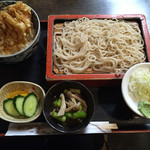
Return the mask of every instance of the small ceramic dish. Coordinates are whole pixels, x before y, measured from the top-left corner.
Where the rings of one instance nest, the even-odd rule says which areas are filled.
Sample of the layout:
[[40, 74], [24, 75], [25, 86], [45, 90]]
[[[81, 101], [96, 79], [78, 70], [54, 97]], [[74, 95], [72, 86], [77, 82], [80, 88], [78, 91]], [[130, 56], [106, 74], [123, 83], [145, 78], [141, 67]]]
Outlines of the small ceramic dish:
[[[62, 81], [64, 82], [59, 82], [54, 85], [50, 88], [46, 94], [44, 101], [43, 112], [45, 118], [48, 124], [54, 129], [62, 133], [66, 133], [69, 134], [78, 132], [85, 128], [90, 122], [94, 112], [94, 98], [90, 90], [85, 86], [79, 82], [71, 81]], [[54, 105], [53, 104], [57, 97], [58, 99], [60, 95], [60, 94], [64, 92], [64, 90], [70, 90], [68, 89], [72, 88], [80, 90], [80, 95], [85, 101], [87, 105], [87, 107], [86, 114], [87, 112], [86, 118], [85, 118], [80, 122], [77, 123], [71, 122], [75, 120], [70, 120], [70, 124], [62, 124], [55, 119], [50, 115], [54, 109]]]
[[130, 78], [134, 71], [136, 71], [138, 68], [147, 69], [147, 68], [150, 69], [150, 63], [141, 63], [137, 64], [130, 68], [125, 74], [122, 80], [121, 87], [122, 94], [125, 101], [128, 106], [133, 112], [142, 117], [144, 117], [144, 115], [138, 110], [139, 102], [139, 101], [129, 89], [129, 86]]
[[[6, 121], [17, 123], [25, 123], [30, 122], [36, 119], [40, 116], [41, 113], [43, 108], [43, 101], [45, 94], [44, 90], [38, 85], [34, 83], [25, 81], [12, 81], [14, 82], [10, 82], [4, 85], [0, 90], [0, 118]], [[4, 109], [3, 105], [3, 101], [7, 99], [8, 95], [16, 91], [25, 91], [29, 93], [34, 92], [37, 97], [38, 101], [38, 105], [36, 113], [31, 117], [27, 118], [29, 117], [13, 117], [7, 114], [5, 110]]]

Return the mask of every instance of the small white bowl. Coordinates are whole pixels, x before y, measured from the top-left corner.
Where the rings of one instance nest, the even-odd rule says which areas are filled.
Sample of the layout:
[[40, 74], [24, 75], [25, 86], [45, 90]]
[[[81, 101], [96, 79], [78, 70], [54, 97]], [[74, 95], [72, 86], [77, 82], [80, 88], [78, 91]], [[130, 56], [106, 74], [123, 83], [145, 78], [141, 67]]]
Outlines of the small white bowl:
[[129, 90], [128, 86], [130, 77], [133, 72], [138, 68], [149, 68], [150, 70], [150, 63], [141, 63], [137, 64], [131, 67], [125, 74], [122, 80], [121, 87], [122, 94], [125, 101], [128, 106], [133, 112], [142, 117], [144, 117], [142, 113], [138, 110], [138, 105], [139, 103], [136, 99], [129, 91]]
[[[10, 82], [4, 85], [0, 90], [0, 118], [6, 121], [16, 123], [25, 123], [30, 122], [38, 118], [40, 115], [43, 109], [43, 102], [45, 95], [45, 91], [38, 85], [34, 83], [25, 81], [12, 81], [14, 82]], [[7, 99], [7, 96], [11, 93], [16, 91], [26, 91], [30, 93], [30, 92], [34, 92], [36, 94], [38, 101], [38, 107], [36, 112], [35, 115], [29, 118], [22, 117], [22, 118], [13, 117], [7, 114], [4, 109], [3, 106], [3, 101]]]

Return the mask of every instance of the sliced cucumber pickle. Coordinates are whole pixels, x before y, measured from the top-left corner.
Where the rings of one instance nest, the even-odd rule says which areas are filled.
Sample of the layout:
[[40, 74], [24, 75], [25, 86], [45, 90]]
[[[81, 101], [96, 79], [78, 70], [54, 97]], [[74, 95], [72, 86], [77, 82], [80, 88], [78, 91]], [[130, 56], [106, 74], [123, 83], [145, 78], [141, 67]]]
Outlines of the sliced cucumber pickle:
[[31, 117], [35, 114], [37, 110], [38, 104], [37, 96], [32, 92], [33, 93], [29, 93], [25, 98], [23, 105], [23, 110], [26, 117]]
[[14, 104], [16, 109], [19, 113], [19, 114], [23, 116], [24, 114], [23, 107], [23, 103], [25, 98], [23, 96], [19, 95], [14, 98], [15, 100], [14, 99]]
[[9, 98], [3, 102], [3, 105], [6, 112], [10, 115], [14, 117], [16, 117], [20, 116], [20, 115], [15, 108], [14, 103], [14, 99], [10, 98]]

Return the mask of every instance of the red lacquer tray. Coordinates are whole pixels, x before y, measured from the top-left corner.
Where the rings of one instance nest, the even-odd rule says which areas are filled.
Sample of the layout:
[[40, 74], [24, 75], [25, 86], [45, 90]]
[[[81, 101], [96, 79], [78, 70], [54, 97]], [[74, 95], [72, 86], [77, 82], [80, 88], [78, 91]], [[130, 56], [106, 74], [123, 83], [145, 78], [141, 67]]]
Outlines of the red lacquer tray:
[[88, 74], [71, 74], [67, 75], [61, 74], [56, 74], [53, 70], [53, 62], [52, 57], [53, 51], [54, 37], [53, 39], [54, 30], [54, 26], [55, 22], [62, 20], [67, 20], [76, 19], [80, 18], [85, 17], [92, 19], [96, 18], [97, 19], [121, 19], [133, 21], [137, 22], [141, 30], [142, 35], [145, 43], [144, 50], [147, 58], [146, 61], [149, 62], [150, 58], [150, 39], [145, 16], [140, 14], [130, 14], [128, 15], [55, 15], [49, 16], [48, 21], [48, 28], [47, 47], [47, 52], [46, 71], [46, 77], [47, 81], [62, 80], [99, 80], [118, 79], [122, 79], [122, 78], [124, 74], [118, 74], [120, 75], [112, 74], [100, 74], [96, 73]]

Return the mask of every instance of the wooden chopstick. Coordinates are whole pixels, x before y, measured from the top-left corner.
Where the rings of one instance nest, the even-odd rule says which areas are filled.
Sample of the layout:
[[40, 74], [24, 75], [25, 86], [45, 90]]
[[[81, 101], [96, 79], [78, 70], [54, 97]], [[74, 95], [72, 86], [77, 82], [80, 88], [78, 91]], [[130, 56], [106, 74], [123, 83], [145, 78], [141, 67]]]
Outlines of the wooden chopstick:
[[116, 123], [112, 123], [108, 124], [104, 124], [100, 125], [103, 126], [101, 127], [107, 130], [116, 129], [118, 129], [118, 127]]

